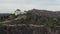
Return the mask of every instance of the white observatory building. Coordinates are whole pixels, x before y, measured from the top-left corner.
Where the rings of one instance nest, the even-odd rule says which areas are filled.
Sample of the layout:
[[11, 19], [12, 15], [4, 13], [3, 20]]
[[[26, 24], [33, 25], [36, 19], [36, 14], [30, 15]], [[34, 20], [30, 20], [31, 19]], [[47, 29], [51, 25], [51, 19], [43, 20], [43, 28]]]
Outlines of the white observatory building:
[[24, 13], [19, 9], [18, 8], [15, 12], [15, 15], [18, 15]]

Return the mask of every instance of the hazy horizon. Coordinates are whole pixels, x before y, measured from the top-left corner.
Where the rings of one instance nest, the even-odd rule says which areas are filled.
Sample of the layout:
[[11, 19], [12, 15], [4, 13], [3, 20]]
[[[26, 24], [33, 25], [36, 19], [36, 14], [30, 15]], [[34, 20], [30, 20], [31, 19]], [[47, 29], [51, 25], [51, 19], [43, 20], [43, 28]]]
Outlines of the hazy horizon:
[[0, 13], [12, 13], [17, 9], [19, 9], [23, 11], [24, 10], [29, 10], [34, 8], [38, 9], [47, 10], [56, 11], [60, 11], [60, 0], [0, 0]]

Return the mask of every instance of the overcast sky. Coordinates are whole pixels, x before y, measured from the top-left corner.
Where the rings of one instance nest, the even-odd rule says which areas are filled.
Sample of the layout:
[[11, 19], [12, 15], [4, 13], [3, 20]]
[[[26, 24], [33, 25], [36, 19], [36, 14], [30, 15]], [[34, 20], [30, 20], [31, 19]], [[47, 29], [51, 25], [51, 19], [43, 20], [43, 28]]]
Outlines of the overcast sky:
[[49, 10], [54, 10], [59, 11], [60, 9], [60, 0], [0, 0], [0, 13], [4, 12], [7, 13], [5, 12], [10, 12], [10, 13], [16, 10], [16, 9], [27, 10], [35, 8], [38, 9], [42, 9], [46, 10], [44, 9]]

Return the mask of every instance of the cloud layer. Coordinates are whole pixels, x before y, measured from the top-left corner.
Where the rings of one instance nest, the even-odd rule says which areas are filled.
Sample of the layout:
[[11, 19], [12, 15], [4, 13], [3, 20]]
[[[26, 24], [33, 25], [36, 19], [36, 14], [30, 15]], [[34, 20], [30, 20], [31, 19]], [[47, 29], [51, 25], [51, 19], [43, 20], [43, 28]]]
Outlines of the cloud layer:
[[0, 0], [0, 10], [1, 14], [3, 12], [14, 12], [14, 10], [18, 9], [18, 8], [22, 10], [27, 10], [35, 8], [38, 9], [51, 10], [55, 10], [60, 11], [60, 0]]

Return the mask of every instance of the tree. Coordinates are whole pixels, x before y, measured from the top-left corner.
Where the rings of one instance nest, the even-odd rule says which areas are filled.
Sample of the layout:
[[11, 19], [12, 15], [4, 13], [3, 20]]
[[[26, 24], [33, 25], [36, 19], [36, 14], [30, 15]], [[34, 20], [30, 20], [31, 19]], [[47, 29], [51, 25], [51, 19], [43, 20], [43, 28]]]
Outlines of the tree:
[[46, 23], [44, 24], [47, 30], [47, 34], [55, 34], [55, 32], [50, 31], [52, 30], [51, 27], [56, 28], [56, 18], [47, 18], [46, 21]]

